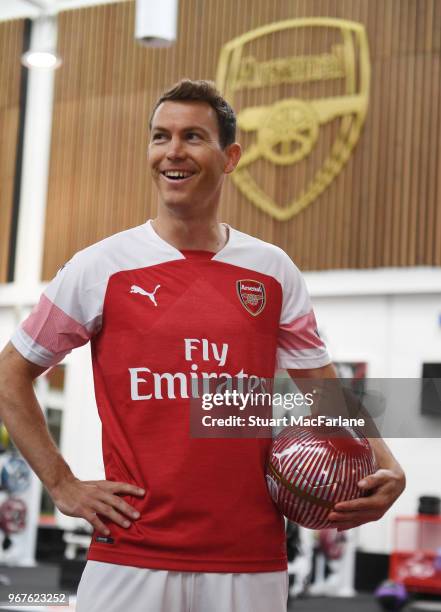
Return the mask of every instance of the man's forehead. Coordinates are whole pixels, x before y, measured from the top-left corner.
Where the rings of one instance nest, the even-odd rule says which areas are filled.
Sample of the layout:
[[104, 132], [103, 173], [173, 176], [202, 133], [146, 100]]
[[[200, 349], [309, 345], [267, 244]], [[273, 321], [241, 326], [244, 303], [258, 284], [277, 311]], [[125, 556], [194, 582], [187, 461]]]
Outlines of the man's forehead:
[[207, 102], [199, 101], [167, 101], [161, 103], [156, 110], [152, 118], [152, 128], [173, 126], [177, 125], [181, 128], [199, 126], [207, 130], [218, 130], [217, 117], [215, 111]]

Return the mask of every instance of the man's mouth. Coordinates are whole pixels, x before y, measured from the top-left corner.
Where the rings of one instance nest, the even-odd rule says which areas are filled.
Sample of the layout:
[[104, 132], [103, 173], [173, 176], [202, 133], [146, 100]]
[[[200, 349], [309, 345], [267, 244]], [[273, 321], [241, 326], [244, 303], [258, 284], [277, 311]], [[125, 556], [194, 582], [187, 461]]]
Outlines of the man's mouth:
[[163, 171], [160, 173], [167, 181], [176, 182], [183, 182], [188, 180], [196, 173], [182, 170], [169, 170], [167, 171]]

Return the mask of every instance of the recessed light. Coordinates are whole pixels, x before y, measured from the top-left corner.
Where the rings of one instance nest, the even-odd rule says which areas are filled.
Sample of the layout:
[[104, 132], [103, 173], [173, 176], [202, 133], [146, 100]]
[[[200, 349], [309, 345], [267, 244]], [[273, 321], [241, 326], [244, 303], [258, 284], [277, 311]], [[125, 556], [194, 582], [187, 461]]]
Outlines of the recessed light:
[[61, 65], [62, 61], [60, 57], [56, 53], [49, 51], [37, 51], [28, 51], [22, 55], [21, 61], [24, 66], [28, 68], [34, 68], [46, 70], [52, 70], [57, 68]]

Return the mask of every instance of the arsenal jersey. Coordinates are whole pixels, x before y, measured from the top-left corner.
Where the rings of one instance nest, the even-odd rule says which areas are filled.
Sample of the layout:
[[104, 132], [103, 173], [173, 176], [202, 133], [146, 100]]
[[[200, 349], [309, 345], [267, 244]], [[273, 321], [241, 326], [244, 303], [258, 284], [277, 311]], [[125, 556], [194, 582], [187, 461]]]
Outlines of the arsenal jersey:
[[230, 228], [228, 243], [217, 253], [178, 250], [157, 236], [150, 222], [115, 235], [77, 253], [57, 274], [28, 318], [16, 331], [11, 341], [25, 358], [46, 368], [54, 365], [73, 349], [90, 341], [97, 409], [102, 423], [103, 458], [107, 480], [129, 482], [147, 490], [142, 498], [128, 496], [124, 499], [141, 513], [127, 530], [103, 518], [111, 532], [107, 539], [94, 532], [88, 555], [89, 560], [168, 570], [202, 572], [256, 572], [286, 570], [284, 520], [270, 498], [265, 479], [265, 466], [271, 440], [259, 438], [195, 438], [190, 432], [190, 406], [193, 380], [235, 377], [262, 379], [274, 377], [275, 368], [318, 368], [331, 362], [318, 332], [309, 296], [300, 272], [282, 249]]

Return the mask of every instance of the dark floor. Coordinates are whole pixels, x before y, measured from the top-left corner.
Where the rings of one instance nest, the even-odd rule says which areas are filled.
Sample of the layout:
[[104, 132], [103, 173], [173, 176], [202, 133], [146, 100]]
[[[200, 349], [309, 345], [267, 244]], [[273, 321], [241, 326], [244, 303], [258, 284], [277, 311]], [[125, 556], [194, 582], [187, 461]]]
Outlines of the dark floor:
[[[21, 588], [25, 585], [35, 589], [43, 586], [50, 588], [58, 588], [60, 572], [58, 565], [52, 564], [42, 564], [34, 567], [12, 567], [4, 565], [0, 565], [0, 577], [5, 576], [11, 581], [11, 586], [17, 585]], [[2, 585], [3, 580], [0, 579], [0, 596], [3, 598], [4, 593], [9, 587]]]
[[[60, 571], [58, 565], [44, 564], [33, 567], [12, 567], [0, 565], [0, 612], [5, 610], [4, 603], [10, 601], [8, 596], [12, 594], [53, 593], [59, 593], [64, 590], [59, 587]], [[16, 607], [7, 609], [12, 609], [18, 612], [26, 607], [16, 605]]]
[[[323, 598], [299, 599], [289, 602], [288, 611], [303, 612], [383, 612], [383, 610], [375, 600], [372, 595], [365, 594], [352, 598]], [[426, 596], [425, 598], [415, 597], [410, 600], [405, 607], [401, 609], [401, 612], [441, 612], [441, 597], [432, 598], [431, 596]]]
[[288, 607], [288, 611], [303, 612], [381, 612], [381, 609], [375, 601], [372, 595], [359, 595], [355, 598], [335, 598], [317, 597], [306, 599], [302, 599], [290, 600]]

